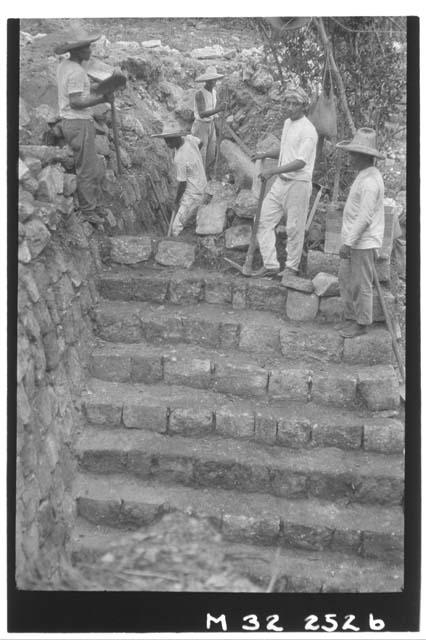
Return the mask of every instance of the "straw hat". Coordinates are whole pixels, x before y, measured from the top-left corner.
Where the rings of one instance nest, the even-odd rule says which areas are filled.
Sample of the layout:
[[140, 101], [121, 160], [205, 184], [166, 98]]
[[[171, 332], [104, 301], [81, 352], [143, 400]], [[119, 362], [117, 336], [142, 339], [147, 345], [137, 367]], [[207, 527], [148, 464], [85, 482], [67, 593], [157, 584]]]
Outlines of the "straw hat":
[[336, 144], [336, 147], [349, 151], [370, 155], [383, 160], [385, 156], [379, 153], [376, 146], [376, 134], [373, 128], [364, 127], [357, 130], [352, 140], [345, 140]]
[[181, 137], [187, 135], [187, 132], [183, 130], [177, 128], [177, 125], [169, 125], [165, 124], [163, 128], [163, 132], [158, 134], [152, 134], [151, 137], [154, 138], [162, 137], [163, 138], [172, 138]]
[[72, 50], [78, 49], [86, 46], [98, 40], [101, 36], [99, 35], [91, 36], [86, 32], [80, 29], [76, 29], [68, 32], [63, 35], [64, 40], [62, 44], [56, 46], [54, 53], [58, 55], [62, 55]]
[[194, 80], [197, 82], [205, 82], [209, 80], [216, 80], [220, 79], [224, 77], [224, 74], [221, 74], [217, 73], [216, 67], [212, 66], [209, 66], [204, 73], [199, 76]]

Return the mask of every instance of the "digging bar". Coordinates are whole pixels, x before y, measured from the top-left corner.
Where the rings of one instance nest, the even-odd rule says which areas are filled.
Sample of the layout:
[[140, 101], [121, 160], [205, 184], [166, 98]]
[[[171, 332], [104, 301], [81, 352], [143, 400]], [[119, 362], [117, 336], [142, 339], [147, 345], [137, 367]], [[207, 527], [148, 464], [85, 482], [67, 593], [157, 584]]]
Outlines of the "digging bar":
[[151, 176], [148, 173], [148, 178], [151, 186], [154, 193], [159, 206], [160, 211], [162, 215], [161, 224], [161, 228], [162, 226], [164, 233], [168, 229], [169, 221], [165, 211], [163, 205], [160, 200], [157, 190]]
[[250, 276], [252, 273], [252, 266], [257, 240], [257, 233], [259, 225], [262, 205], [265, 194], [266, 184], [267, 182], [265, 178], [261, 178], [261, 187], [259, 196], [258, 205], [255, 216], [248, 250], [246, 256], [245, 262], [243, 266], [241, 266], [237, 263], [227, 258], [223, 258], [241, 273], [245, 276]]

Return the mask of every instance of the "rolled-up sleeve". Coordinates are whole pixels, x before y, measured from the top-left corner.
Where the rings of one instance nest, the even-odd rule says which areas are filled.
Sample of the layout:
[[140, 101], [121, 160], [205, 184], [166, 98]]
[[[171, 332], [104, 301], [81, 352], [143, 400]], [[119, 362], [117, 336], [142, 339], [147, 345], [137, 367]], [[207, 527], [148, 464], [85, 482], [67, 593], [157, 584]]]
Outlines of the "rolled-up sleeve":
[[378, 195], [378, 187], [375, 181], [371, 180], [366, 180], [362, 186], [360, 192], [360, 196], [359, 211], [351, 226], [347, 231], [345, 239], [345, 244], [351, 247], [355, 245], [364, 231], [373, 221]]
[[81, 73], [77, 71], [73, 71], [67, 78], [67, 90], [68, 94], [77, 93], [83, 93], [85, 86], [85, 77], [84, 73], [85, 72]]
[[184, 162], [176, 162], [176, 172], [177, 180], [180, 182], [186, 182], [187, 180], [187, 170], [186, 163]]

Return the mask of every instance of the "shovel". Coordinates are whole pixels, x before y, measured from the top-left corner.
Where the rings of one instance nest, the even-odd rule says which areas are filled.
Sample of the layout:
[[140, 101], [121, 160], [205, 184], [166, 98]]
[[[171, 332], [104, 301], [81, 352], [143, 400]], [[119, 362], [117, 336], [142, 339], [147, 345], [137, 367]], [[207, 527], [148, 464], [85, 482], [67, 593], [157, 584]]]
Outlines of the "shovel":
[[253, 270], [252, 267], [257, 240], [257, 233], [260, 220], [260, 216], [263, 200], [265, 195], [266, 183], [267, 182], [265, 178], [261, 177], [261, 185], [258, 203], [258, 205], [254, 219], [251, 237], [244, 265], [242, 266], [235, 262], [227, 258], [223, 258], [241, 273], [245, 276], [250, 276]]

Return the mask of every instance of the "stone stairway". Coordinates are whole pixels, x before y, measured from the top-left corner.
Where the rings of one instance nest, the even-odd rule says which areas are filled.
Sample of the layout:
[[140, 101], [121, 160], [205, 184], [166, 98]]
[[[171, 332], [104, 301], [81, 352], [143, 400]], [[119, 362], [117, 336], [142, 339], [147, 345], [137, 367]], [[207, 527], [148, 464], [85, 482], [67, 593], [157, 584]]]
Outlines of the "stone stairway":
[[321, 300], [314, 319], [297, 322], [289, 318], [289, 302], [297, 308], [307, 301], [290, 300], [295, 293], [270, 280], [252, 280], [200, 268], [159, 267], [153, 262], [104, 269], [97, 284], [102, 297], [94, 318], [98, 341], [91, 357], [91, 378], [84, 400], [86, 426], [77, 443], [79, 471], [74, 486], [78, 516], [74, 539], [75, 558], [100, 552], [104, 545], [122, 532], [152, 524], [166, 512], [176, 510], [207, 517], [221, 531], [229, 553], [241, 559], [239, 568], [266, 589], [276, 548], [280, 547], [278, 590], [291, 591], [397, 591], [403, 588], [403, 557], [404, 428], [399, 416], [399, 383], [394, 369], [390, 335], [378, 324], [366, 336], [344, 341], [331, 326], [332, 316], [321, 312]]

